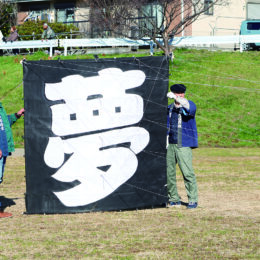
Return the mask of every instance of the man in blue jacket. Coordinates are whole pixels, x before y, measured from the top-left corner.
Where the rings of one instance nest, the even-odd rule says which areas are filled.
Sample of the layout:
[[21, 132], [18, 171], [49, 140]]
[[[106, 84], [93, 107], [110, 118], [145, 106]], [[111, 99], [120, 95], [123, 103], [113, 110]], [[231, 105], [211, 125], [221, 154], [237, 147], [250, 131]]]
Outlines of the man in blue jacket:
[[192, 210], [198, 206], [198, 192], [196, 179], [192, 165], [192, 149], [198, 147], [198, 143], [197, 130], [195, 118], [196, 110], [196, 105], [191, 101], [186, 99], [185, 96], [186, 87], [182, 84], [175, 84], [170, 87], [171, 91], [167, 95], [168, 98], [174, 99], [174, 102], [168, 106], [168, 112], [167, 125], [168, 129], [167, 144], [167, 183], [169, 202], [169, 206], [177, 207], [181, 205], [181, 199], [178, 193], [176, 179], [176, 164], [178, 164], [182, 173], [189, 202], [187, 208]]
[[[11, 127], [13, 123], [15, 123], [19, 117], [20, 118], [24, 113], [24, 109], [23, 108], [16, 113], [15, 114], [7, 115], [5, 110], [1, 103], [0, 104], [0, 183], [2, 183], [3, 179], [4, 170], [7, 157], [8, 156], [14, 151], [14, 145]], [[4, 208], [0, 200], [0, 218], [13, 216], [12, 215], [11, 213], [4, 212]]]

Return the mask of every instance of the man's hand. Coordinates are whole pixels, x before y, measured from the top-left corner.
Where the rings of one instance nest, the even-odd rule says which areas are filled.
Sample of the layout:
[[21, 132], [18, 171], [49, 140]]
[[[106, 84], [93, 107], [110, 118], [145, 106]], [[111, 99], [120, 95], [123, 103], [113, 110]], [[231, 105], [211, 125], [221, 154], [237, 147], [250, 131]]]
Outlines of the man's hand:
[[17, 113], [17, 114], [20, 118], [23, 114], [24, 115], [25, 110], [24, 109], [23, 107], [22, 109], [20, 109]]
[[168, 98], [175, 99], [175, 105], [177, 108], [182, 107], [183, 107], [189, 110], [190, 108], [190, 106], [188, 100], [185, 98], [175, 94], [172, 92], [168, 92], [167, 95]]
[[0, 150], [0, 160], [2, 157], [2, 150]]
[[182, 97], [177, 97], [176, 101], [179, 105], [180, 103], [180, 107], [183, 107], [187, 109], [188, 111], [190, 109], [190, 105], [187, 99]]
[[176, 99], [178, 97], [172, 92], [168, 92], [167, 95], [167, 97], [172, 99]]

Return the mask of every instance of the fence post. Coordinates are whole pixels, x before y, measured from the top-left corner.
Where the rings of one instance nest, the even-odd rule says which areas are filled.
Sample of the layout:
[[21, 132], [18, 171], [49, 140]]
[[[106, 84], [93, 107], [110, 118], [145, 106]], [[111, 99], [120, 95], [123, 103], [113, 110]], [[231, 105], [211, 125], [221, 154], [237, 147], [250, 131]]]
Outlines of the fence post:
[[50, 57], [52, 57], [53, 53], [52, 40], [48, 41], [50, 42]]
[[[70, 33], [70, 39], [72, 39], [72, 32], [73, 32], [71, 28], [70, 31], [71, 35]], [[70, 48], [71, 54], [72, 52], [72, 45]]]
[[[35, 32], [32, 33], [33, 37], [33, 42], [35, 39]], [[33, 49], [33, 54], [34, 52], [34, 47]]]
[[64, 56], [67, 56], [67, 35], [63, 41], [64, 49]]

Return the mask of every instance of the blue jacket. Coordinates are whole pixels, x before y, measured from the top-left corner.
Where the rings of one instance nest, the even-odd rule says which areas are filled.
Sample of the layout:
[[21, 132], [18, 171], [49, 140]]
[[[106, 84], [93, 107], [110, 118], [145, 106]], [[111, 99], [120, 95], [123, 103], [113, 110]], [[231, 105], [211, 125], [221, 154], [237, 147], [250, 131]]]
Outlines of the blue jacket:
[[17, 118], [15, 114], [7, 115], [6, 112], [1, 103], [0, 104], [0, 150], [2, 151], [2, 155], [4, 156], [8, 156], [10, 153], [14, 151], [14, 145], [13, 138], [12, 134], [11, 127], [14, 122], [16, 122]]
[[[173, 143], [177, 144], [177, 143], [182, 147], [189, 147], [194, 148], [198, 147], [198, 139], [196, 123], [195, 117], [196, 111], [196, 104], [189, 100], [190, 108], [189, 110], [186, 109], [182, 107], [182, 108], [177, 109], [172, 104], [168, 106], [168, 110], [167, 123], [169, 143]], [[181, 114], [182, 122], [181, 129], [181, 133], [178, 133], [178, 114]], [[180, 140], [178, 143], [178, 136]]]

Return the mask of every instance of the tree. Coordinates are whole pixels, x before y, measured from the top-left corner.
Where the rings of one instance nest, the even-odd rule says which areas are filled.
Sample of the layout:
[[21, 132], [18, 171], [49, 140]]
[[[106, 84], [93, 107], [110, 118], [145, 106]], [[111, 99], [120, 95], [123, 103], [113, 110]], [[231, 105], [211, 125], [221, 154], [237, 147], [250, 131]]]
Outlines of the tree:
[[8, 35], [11, 26], [15, 25], [16, 19], [15, 11], [14, 10], [14, 6], [11, 4], [0, 1], [0, 29], [5, 36]]
[[115, 36], [123, 36], [138, 39], [144, 38], [152, 40], [158, 47], [164, 51], [165, 55], [169, 56], [172, 51], [172, 47], [169, 43], [173, 37], [179, 35], [184, 29], [189, 27], [192, 23], [198, 19], [200, 15], [210, 10], [215, 3], [222, 4], [227, 3], [228, 0], [158, 0], [154, 1], [148, 0], [90, 0], [91, 10], [90, 20], [92, 25], [97, 32], [104, 32], [104, 30]]

